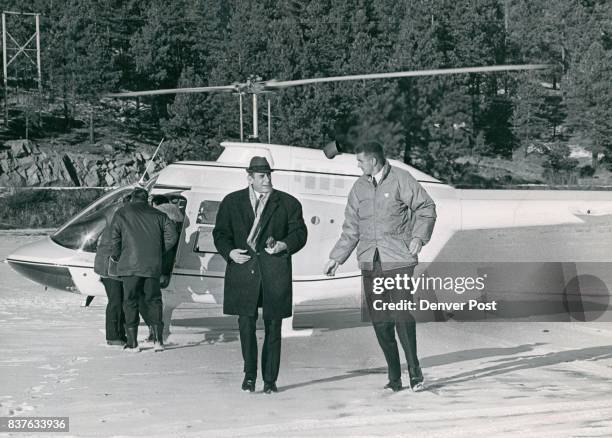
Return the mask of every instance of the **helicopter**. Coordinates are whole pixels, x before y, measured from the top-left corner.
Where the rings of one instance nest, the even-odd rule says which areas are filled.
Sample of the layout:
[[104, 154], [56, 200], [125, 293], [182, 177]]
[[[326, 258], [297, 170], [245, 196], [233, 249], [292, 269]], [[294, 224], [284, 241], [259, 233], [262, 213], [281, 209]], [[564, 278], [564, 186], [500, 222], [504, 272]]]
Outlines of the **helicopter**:
[[[152, 195], [164, 194], [183, 211], [184, 217], [171, 278], [163, 293], [165, 338], [169, 333], [173, 310], [183, 302], [195, 302], [222, 307], [225, 262], [215, 248], [212, 236], [217, 210], [224, 196], [246, 185], [245, 171], [252, 156], [265, 156], [274, 171], [274, 187], [292, 194], [301, 201], [309, 236], [307, 244], [293, 259], [293, 307], [330, 298], [352, 298], [359, 302], [361, 291], [361, 273], [356, 258], [350, 258], [331, 278], [323, 273], [323, 264], [341, 232], [347, 195], [359, 175], [354, 154], [342, 152], [342, 146], [334, 141], [322, 149], [257, 142], [227, 141], [221, 143], [223, 151], [216, 161], [180, 161], [168, 165], [146, 183], [139, 181]], [[436, 203], [438, 219], [431, 239], [419, 255], [419, 266], [434, 262], [446, 244], [458, 231], [583, 223], [582, 216], [612, 214], [612, 192], [596, 191], [497, 190], [457, 189], [403, 162], [389, 159], [390, 164], [408, 172], [420, 183]], [[47, 238], [20, 247], [5, 260], [16, 272], [33, 281], [53, 288], [89, 296], [105, 296], [104, 288], [93, 267], [97, 241], [110, 217], [121, 205], [123, 198], [133, 190], [136, 184], [115, 189], [106, 194], [72, 218]], [[413, 71], [306, 79], [293, 81], [264, 81], [252, 77], [244, 83], [221, 86], [113, 93], [106, 97], [125, 98], [164, 94], [210, 92], [230, 92], [240, 94], [242, 116], [242, 96], [251, 95], [253, 102], [253, 140], [258, 138], [257, 115], [257, 95], [290, 87], [329, 82], [508, 71], [537, 70], [549, 68], [545, 65], [530, 64]], [[283, 337], [312, 335], [312, 329], [294, 329], [293, 317], [283, 320]], [[241, 116], [241, 139], [243, 135]]]

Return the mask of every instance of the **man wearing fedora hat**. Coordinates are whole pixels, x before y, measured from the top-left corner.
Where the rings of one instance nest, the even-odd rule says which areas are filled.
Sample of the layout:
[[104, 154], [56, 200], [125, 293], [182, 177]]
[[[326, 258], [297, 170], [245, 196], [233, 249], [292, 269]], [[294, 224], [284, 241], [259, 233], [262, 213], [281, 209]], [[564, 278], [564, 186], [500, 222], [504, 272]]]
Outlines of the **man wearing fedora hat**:
[[307, 238], [307, 231], [302, 215], [302, 207], [298, 200], [285, 192], [273, 190], [270, 165], [265, 157], [254, 156], [251, 160], [247, 172], [248, 187], [227, 195], [220, 204], [213, 233], [214, 242], [219, 254], [227, 261], [224, 290], [224, 314], [239, 315], [238, 321], [245, 376], [242, 385], [244, 391], [254, 392], [257, 373], [257, 355], [256, 321], [258, 317], [258, 308], [262, 306], [265, 334], [262, 350], [262, 374], [264, 382], [264, 393], [277, 392], [276, 382], [280, 363], [282, 319], [292, 316], [292, 267], [291, 256], [305, 246]]

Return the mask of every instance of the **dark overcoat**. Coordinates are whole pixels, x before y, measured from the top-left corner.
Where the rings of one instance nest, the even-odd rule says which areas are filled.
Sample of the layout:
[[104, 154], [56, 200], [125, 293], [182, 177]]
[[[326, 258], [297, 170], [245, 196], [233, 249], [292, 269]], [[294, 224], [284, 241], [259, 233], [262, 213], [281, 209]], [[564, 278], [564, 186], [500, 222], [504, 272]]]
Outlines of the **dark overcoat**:
[[94, 272], [103, 277], [108, 277], [109, 258], [112, 254], [112, 250], [113, 248], [111, 240], [111, 232], [109, 224], [110, 220], [106, 218], [107, 223], [98, 241], [97, 246], [96, 255], [94, 261]]
[[[263, 319], [280, 319], [292, 316], [292, 265], [291, 256], [305, 246], [307, 238], [307, 230], [303, 219], [301, 204], [296, 198], [282, 191], [274, 190], [267, 201], [260, 220], [261, 228], [255, 252], [246, 243], [255, 217], [247, 188], [227, 195], [220, 204], [213, 233], [214, 243], [219, 253], [227, 262], [224, 287], [224, 314], [253, 316], [257, 310], [260, 290], [262, 290]], [[265, 250], [266, 242], [269, 237], [287, 244], [287, 250], [273, 255], [268, 254]], [[247, 249], [251, 259], [243, 264], [234, 263], [228, 254], [235, 249]]]

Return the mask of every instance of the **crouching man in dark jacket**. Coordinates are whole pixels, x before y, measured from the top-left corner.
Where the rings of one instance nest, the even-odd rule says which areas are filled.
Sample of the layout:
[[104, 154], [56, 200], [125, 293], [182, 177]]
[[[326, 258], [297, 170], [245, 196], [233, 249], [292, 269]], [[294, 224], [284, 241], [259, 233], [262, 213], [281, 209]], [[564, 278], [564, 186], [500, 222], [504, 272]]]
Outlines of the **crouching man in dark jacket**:
[[[148, 317], [153, 332], [155, 351], [163, 351], [162, 299], [160, 285], [160, 279], [162, 268], [162, 255], [176, 244], [178, 237], [175, 226], [170, 220], [167, 215], [148, 205], [148, 192], [137, 187], [132, 194], [132, 202], [120, 208], [115, 214], [111, 226], [112, 258], [117, 262], [116, 275], [122, 278], [124, 289], [124, 308], [127, 343], [125, 348], [131, 351], [139, 351], [137, 336], [139, 321], [139, 311]], [[139, 299], [144, 296], [143, 305], [147, 308], [139, 310]]]

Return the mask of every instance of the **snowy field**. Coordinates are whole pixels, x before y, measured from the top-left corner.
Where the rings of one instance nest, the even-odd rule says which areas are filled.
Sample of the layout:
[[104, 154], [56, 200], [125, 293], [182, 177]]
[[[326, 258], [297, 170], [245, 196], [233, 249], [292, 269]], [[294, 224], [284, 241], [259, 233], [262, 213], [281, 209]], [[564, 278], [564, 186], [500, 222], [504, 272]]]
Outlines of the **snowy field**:
[[[166, 352], [124, 353], [119, 347], [106, 347], [103, 333], [105, 300], [97, 297], [89, 308], [80, 307], [84, 297], [42, 288], [21, 278], [5, 264], [0, 264], [0, 416], [70, 416], [70, 436], [212, 436], [433, 436], [456, 437], [488, 436], [575, 437], [612, 437], [612, 323], [528, 323], [524, 322], [486, 323], [425, 323], [418, 326], [419, 353], [428, 389], [422, 393], [382, 391], [386, 378], [385, 363], [371, 327], [360, 320], [359, 309], [336, 304], [324, 312], [299, 312], [295, 326], [315, 326], [313, 337], [284, 339], [278, 394], [263, 395], [261, 379], [255, 394], [241, 392], [242, 366], [236, 320], [197, 304], [184, 304], [174, 312], [172, 332]], [[544, 260], [579, 261], [612, 261], [612, 218], [599, 217], [583, 225], [463, 233], [452, 239], [441, 255], [445, 260], [464, 260], [471, 253], [485, 260], [514, 261]], [[21, 232], [0, 232], [0, 260], [18, 246], [41, 237]], [[612, 271], [605, 283], [612, 288]]]

